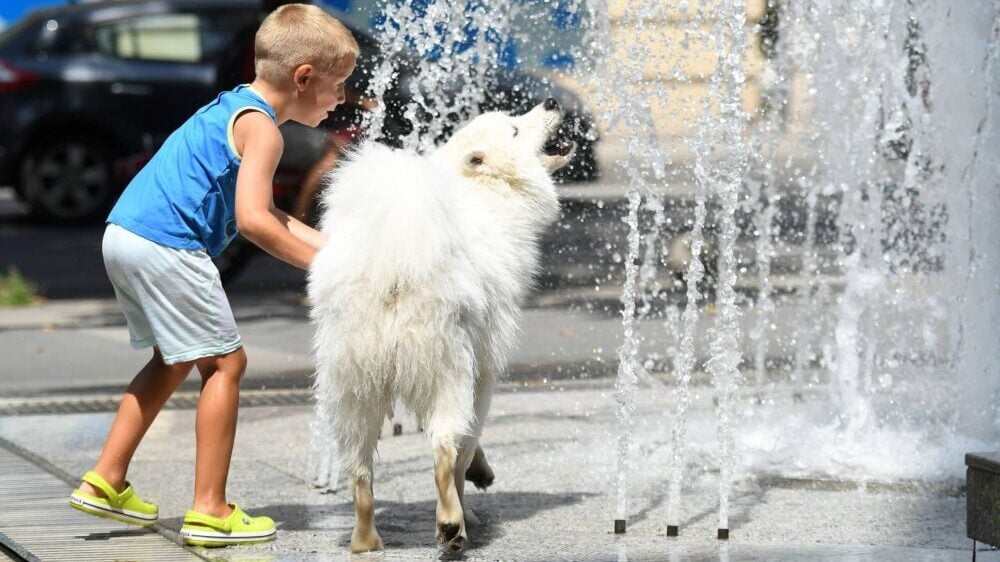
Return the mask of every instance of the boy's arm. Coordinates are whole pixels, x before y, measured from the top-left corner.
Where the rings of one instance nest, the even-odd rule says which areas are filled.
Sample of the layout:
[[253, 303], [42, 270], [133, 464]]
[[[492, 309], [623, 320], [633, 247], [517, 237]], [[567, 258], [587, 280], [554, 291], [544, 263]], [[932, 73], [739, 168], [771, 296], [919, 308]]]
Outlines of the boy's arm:
[[318, 231], [291, 217], [273, 205], [273, 177], [283, 149], [283, 141], [280, 133], [270, 117], [257, 111], [250, 111], [240, 116], [234, 126], [234, 141], [242, 156], [236, 190], [236, 220], [240, 232], [251, 241], [275, 257], [302, 269], [308, 268], [322, 243], [322, 236]]
[[325, 242], [325, 238], [320, 231], [304, 223], [282, 210], [272, 205], [271, 213], [275, 214], [279, 221], [286, 225], [289, 230], [294, 236], [317, 250], [321, 249]]

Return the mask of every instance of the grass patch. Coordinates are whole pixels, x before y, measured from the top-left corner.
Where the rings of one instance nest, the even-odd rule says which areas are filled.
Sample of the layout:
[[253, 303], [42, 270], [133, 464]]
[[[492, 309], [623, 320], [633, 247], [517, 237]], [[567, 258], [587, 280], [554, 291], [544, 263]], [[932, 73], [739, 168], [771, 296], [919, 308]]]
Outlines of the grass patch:
[[38, 300], [38, 296], [36, 288], [22, 277], [19, 271], [11, 266], [5, 274], [0, 275], [0, 306], [20, 306], [32, 304]]

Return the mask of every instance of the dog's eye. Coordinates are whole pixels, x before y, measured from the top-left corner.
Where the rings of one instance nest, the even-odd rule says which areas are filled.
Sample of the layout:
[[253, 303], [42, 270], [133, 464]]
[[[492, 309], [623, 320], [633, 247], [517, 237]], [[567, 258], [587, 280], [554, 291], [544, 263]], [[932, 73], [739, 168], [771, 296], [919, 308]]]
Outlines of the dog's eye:
[[514, 133], [513, 135], [514, 137], [518, 136], [519, 132], [518, 128], [517, 127], [512, 125], [513, 129], [514, 129]]

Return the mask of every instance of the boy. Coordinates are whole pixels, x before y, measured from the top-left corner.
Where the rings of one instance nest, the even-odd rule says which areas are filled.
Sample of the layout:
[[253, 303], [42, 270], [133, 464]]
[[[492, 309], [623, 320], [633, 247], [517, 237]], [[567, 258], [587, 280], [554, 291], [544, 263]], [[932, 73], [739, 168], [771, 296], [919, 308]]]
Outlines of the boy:
[[354, 69], [359, 50], [357, 42], [342, 24], [314, 5], [287, 4], [265, 17], [255, 37], [255, 81], [222, 93], [174, 132], [125, 190], [109, 216], [102, 246], [106, 269], [127, 320], [133, 348], [153, 347], [153, 357], [128, 386], [97, 464], [70, 497], [70, 505], [87, 513], [139, 525], [152, 525], [158, 518], [158, 508], [140, 499], [125, 478], [130, 461], [142, 437], [165, 402], [195, 366], [203, 379], [196, 419], [196, 455], [194, 503], [184, 518], [181, 534], [189, 545], [217, 546], [273, 540], [277, 531], [269, 517], [249, 517], [226, 497], [226, 486], [237, 421], [239, 386], [247, 361], [218, 272], [211, 261], [239, 232], [272, 255], [306, 270], [323, 242], [321, 234], [273, 206], [272, 179], [284, 146], [277, 126], [290, 119], [315, 127], [344, 99], [344, 83]]

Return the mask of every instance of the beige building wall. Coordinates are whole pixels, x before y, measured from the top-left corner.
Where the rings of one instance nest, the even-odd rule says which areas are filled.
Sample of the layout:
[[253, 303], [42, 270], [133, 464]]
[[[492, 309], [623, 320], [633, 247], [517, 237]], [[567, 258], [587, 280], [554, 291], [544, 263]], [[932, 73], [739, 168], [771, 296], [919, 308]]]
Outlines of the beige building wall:
[[[624, 63], [633, 64], [636, 59], [629, 51], [641, 50], [650, 54], [641, 63], [642, 82], [638, 92], [624, 90], [622, 84], [601, 84], [602, 91], [593, 91], [596, 86], [571, 76], [558, 76], [558, 80], [581, 95], [586, 103], [600, 112], [601, 101], [617, 104], [616, 95], [644, 95], [650, 102], [650, 108], [659, 140], [672, 159], [683, 158], [686, 152], [681, 139], [692, 132], [700, 116], [709, 91], [709, 81], [717, 62], [713, 37], [717, 22], [708, 18], [696, 19], [695, 12], [700, 8], [705, 15], [713, 13], [712, 7], [719, 0], [660, 0], [655, 17], [644, 17], [637, 31], [634, 14], [626, 22], [627, 11], [649, 4], [648, 0], [609, 0], [610, 35], [615, 45], [613, 56]], [[755, 27], [765, 13], [766, 0], [747, 0], [747, 50], [746, 64], [747, 74], [743, 95], [743, 107], [750, 117], [756, 116], [761, 104], [759, 78], [765, 61]], [[633, 132], [615, 124], [608, 130], [602, 130], [602, 141], [599, 145], [599, 157], [605, 161], [612, 161], [622, 156], [625, 149], [621, 137]]]

